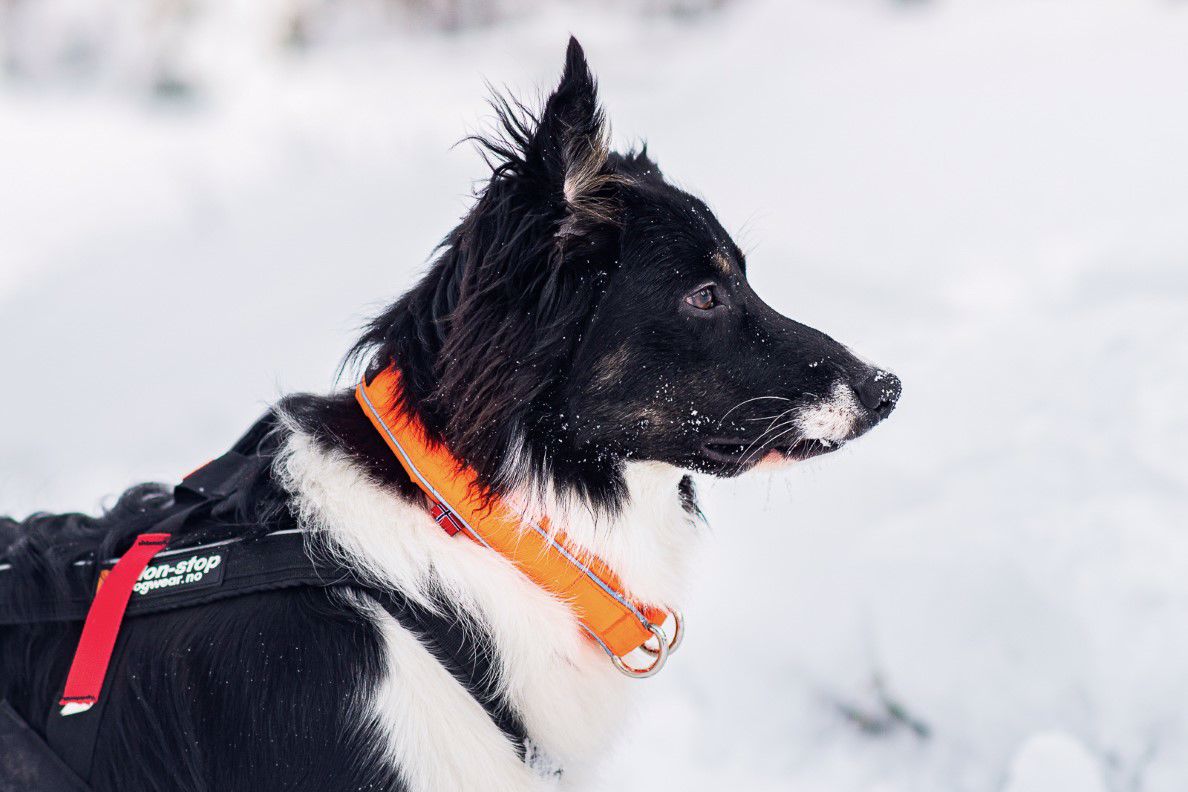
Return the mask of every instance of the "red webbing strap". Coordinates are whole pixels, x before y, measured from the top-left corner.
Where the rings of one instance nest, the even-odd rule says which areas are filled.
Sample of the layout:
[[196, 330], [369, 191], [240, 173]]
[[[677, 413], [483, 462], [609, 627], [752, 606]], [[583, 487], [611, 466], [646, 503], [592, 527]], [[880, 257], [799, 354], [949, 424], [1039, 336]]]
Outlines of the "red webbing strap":
[[170, 533], [147, 533], [139, 535], [132, 546], [103, 578], [90, 607], [59, 703], [63, 707], [62, 716], [85, 711], [98, 701], [122, 620], [134, 586], [145, 567], [153, 557], [167, 545]]

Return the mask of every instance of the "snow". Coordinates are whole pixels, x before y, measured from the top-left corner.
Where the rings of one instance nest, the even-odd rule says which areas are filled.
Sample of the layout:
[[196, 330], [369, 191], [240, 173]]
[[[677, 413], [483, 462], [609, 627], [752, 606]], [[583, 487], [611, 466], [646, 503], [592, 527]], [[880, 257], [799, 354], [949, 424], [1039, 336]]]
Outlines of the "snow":
[[1064, 733], [1055, 732], [1038, 734], [1027, 741], [1011, 763], [1009, 782], [1005, 792], [1049, 792], [1056, 789], [1078, 790], [1082, 792], [1106, 792], [1100, 772], [1094, 759], [1077, 740]]
[[1188, 464], [1188, 180], [1188, 5], [1094, 0], [913, 3], [750, 0], [692, 19], [634, 13], [626, 5], [556, 4], [474, 32], [344, 36], [299, 55], [266, 45], [267, 22], [242, 1], [204, 17], [188, 68], [197, 82], [191, 101], [150, 101], [123, 65], [94, 85], [48, 76], [0, 83], [0, 433], [0, 502], [5, 512], [93, 508], [132, 480], [172, 480], [223, 449], [268, 402], [286, 390], [330, 388], [336, 364], [366, 315], [407, 286], [464, 207], [481, 165], [468, 147], [449, 145], [485, 122], [483, 79], [539, 94], [556, 78], [568, 31], [586, 44], [620, 143], [646, 137], [664, 172], [706, 197], [749, 252], [752, 282], [778, 309], [829, 332], [904, 379], [902, 406], [885, 426], [838, 454], [751, 480], [701, 483], [713, 530], [698, 572], [687, 643], [663, 675], [641, 685], [642, 709], [605, 769], [605, 788], [827, 792], [1180, 792], [1188, 780], [1188, 632]]

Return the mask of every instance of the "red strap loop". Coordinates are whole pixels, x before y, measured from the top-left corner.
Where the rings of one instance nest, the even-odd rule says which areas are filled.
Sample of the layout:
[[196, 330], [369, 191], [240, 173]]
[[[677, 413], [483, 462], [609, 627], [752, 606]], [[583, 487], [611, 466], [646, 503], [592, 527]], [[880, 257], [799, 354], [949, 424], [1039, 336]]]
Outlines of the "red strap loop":
[[150, 560], [168, 544], [170, 533], [147, 533], [139, 535], [132, 546], [103, 578], [90, 607], [59, 703], [63, 708], [62, 714], [67, 715], [85, 711], [98, 701], [122, 620], [135, 583]]

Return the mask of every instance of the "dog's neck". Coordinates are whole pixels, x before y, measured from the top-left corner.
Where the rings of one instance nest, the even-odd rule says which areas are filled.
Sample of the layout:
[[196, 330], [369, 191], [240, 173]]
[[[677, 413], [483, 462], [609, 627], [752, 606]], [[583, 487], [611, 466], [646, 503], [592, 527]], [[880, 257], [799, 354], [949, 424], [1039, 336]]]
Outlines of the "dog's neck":
[[[378, 460], [367, 461], [359, 451], [333, 441], [346, 432], [309, 432], [308, 421], [289, 417], [291, 434], [277, 463], [277, 472], [293, 499], [300, 521], [317, 538], [317, 548], [352, 566], [367, 580], [427, 603], [443, 596], [486, 634], [495, 650], [502, 691], [522, 717], [532, 739], [546, 754], [565, 764], [568, 773], [597, 757], [615, 735], [624, 714], [625, 694], [634, 683], [615, 671], [604, 652], [583, 635], [571, 609], [528, 580], [506, 559], [461, 537], [449, 537], [430, 517], [423, 500], [393, 482], [380, 481]], [[616, 572], [632, 597], [670, 607], [680, 607], [689, 559], [699, 528], [682, 471], [660, 463], [638, 462], [623, 466], [627, 495], [613, 516], [574, 498], [522, 498], [524, 506], [544, 513], [576, 544], [601, 558]]]

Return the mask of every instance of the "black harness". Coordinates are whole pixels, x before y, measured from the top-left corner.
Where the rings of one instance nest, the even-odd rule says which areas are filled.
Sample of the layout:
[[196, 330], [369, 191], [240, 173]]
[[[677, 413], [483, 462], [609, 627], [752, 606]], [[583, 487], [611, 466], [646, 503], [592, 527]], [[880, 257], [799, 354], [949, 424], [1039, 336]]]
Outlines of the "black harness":
[[[376, 588], [343, 566], [310, 557], [305, 533], [295, 525], [254, 538], [237, 538], [174, 548], [158, 553], [142, 573], [124, 618], [210, 604], [240, 596], [295, 587], [345, 588], [366, 594], [415, 636], [479, 703], [524, 759], [527, 751], [527, 733], [521, 721], [495, 691], [497, 676], [491, 646], [475, 639], [459, 616], [447, 605], [433, 611], [392, 590]], [[105, 696], [89, 711], [63, 716], [55, 698], [47, 721], [45, 742], [4, 702], [0, 700], [0, 792], [49, 789], [85, 790], [79, 779], [89, 779], [96, 738], [102, 725]], [[147, 531], [174, 534], [200, 532], [204, 522], [216, 523], [237, 511], [248, 485], [272, 460], [259, 452], [260, 444], [276, 426], [274, 415], [266, 415], [227, 453], [192, 474], [175, 487], [173, 503]], [[81, 622], [86, 618], [99, 576], [116, 562], [85, 559], [75, 562], [68, 573], [69, 592], [30, 603], [17, 614], [0, 609], [0, 625], [52, 622]], [[0, 566], [0, 602], [7, 600], [4, 569]]]

